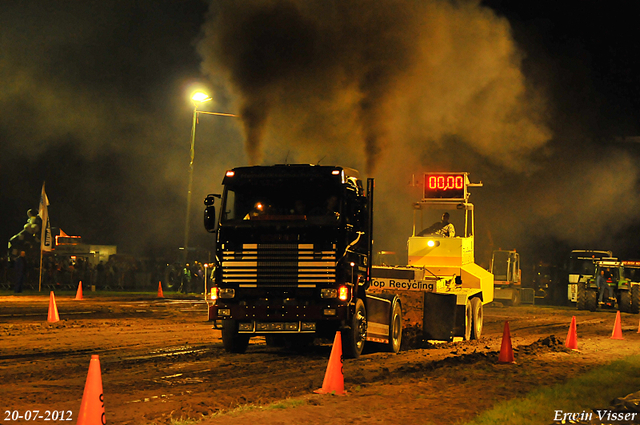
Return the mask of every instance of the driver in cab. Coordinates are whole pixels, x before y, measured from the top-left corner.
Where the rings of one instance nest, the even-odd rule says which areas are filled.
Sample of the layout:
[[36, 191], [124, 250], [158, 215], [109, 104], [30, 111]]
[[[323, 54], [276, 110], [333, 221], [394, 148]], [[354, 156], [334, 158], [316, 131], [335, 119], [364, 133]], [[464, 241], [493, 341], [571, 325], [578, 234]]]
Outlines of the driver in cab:
[[418, 233], [417, 236], [423, 236], [432, 235], [444, 237], [455, 237], [455, 229], [452, 223], [448, 222], [450, 217], [448, 212], [445, 212], [442, 216], [441, 221], [434, 224]]

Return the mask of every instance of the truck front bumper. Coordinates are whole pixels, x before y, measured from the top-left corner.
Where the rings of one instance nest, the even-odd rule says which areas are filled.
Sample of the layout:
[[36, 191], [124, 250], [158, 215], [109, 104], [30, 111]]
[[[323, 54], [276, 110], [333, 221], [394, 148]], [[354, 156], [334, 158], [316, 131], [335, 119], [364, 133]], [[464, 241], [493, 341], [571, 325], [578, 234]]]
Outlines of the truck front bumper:
[[287, 305], [260, 305], [214, 304], [209, 306], [209, 320], [214, 322], [214, 326], [218, 329], [222, 327], [222, 320], [237, 320], [239, 333], [311, 333], [316, 331], [318, 322], [335, 321], [345, 321], [348, 314], [348, 305], [313, 305], [309, 306]]
[[[258, 334], [279, 333], [277, 334], [288, 333], [315, 333], [317, 329], [317, 323], [312, 321], [271, 321], [267, 322], [250, 320], [251, 321], [238, 321], [238, 333]], [[218, 329], [222, 329], [223, 325], [223, 320], [214, 320], [214, 328]]]

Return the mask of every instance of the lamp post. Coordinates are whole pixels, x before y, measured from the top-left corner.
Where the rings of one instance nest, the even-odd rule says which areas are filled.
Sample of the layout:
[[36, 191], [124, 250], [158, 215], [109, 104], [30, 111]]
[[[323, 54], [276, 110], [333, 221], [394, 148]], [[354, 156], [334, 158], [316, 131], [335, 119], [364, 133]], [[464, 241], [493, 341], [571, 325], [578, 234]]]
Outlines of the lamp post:
[[198, 111], [198, 106], [202, 103], [213, 99], [203, 92], [196, 92], [192, 97], [194, 104], [194, 109], [191, 135], [190, 152], [189, 177], [188, 184], [186, 217], [185, 222], [184, 243], [183, 247], [184, 251], [184, 263], [186, 263], [188, 256], [189, 231], [190, 223], [191, 198], [193, 181], [193, 166], [195, 151], [194, 149], [195, 145], [196, 127], [198, 119], [198, 114], [203, 114], [236, 117], [234, 114], [213, 112]]

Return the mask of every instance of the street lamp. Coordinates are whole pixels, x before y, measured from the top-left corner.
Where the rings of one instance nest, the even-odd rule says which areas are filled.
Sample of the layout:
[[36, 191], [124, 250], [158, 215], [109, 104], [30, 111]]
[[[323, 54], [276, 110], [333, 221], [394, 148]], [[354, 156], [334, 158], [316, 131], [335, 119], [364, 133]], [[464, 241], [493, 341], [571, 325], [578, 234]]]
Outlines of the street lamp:
[[227, 113], [212, 112], [198, 111], [198, 106], [202, 103], [212, 100], [213, 99], [203, 92], [196, 92], [192, 97], [194, 104], [194, 111], [191, 135], [190, 154], [189, 177], [187, 199], [187, 205], [185, 225], [184, 246], [183, 244], [184, 254], [184, 261], [186, 265], [188, 253], [189, 233], [190, 219], [191, 199], [193, 179], [193, 166], [195, 150], [194, 150], [196, 131], [196, 127], [198, 119], [198, 114], [202, 113], [203, 114], [236, 117], [236, 115]]

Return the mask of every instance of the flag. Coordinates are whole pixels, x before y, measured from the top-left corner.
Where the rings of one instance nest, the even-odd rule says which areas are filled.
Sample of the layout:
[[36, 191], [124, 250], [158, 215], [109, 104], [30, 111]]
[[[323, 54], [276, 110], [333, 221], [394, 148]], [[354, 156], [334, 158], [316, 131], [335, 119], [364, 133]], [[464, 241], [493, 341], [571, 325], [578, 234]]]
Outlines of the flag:
[[52, 240], [50, 224], [48, 213], [48, 209], [49, 203], [48, 198], [45, 192], [45, 184], [43, 183], [39, 207], [39, 215], [42, 221], [41, 236], [41, 251], [52, 251]]
[[59, 229], [60, 234], [58, 235], [61, 237], [68, 237], [68, 235], [61, 229]]

